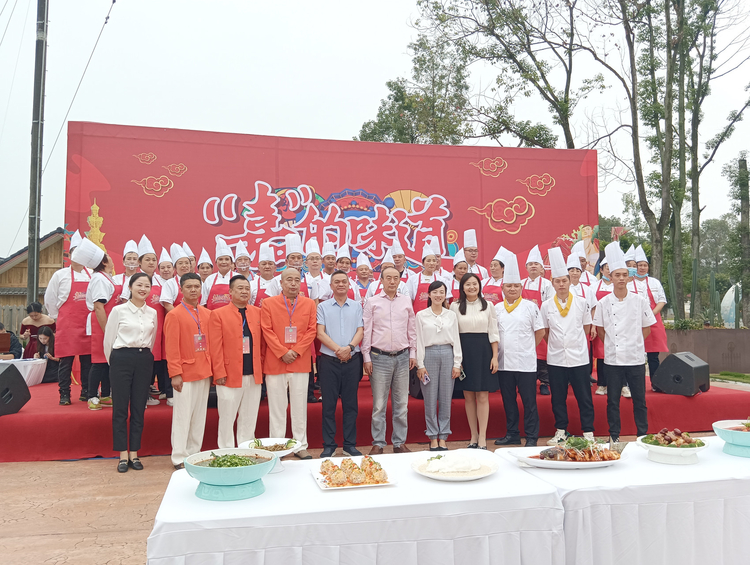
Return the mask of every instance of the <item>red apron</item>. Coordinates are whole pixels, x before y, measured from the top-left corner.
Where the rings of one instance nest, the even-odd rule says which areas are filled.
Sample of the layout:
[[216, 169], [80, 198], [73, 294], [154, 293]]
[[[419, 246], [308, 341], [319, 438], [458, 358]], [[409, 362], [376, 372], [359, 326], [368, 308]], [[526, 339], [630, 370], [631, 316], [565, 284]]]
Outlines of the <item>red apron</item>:
[[210, 310], [215, 310], [228, 304], [231, 302], [229, 283], [215, 283], [219, 275], [217, 272], [217, 276], [214, 278], [214, 282], [211, 287], [207, 299], [206, 307]]
[[460, 295], [460, 282], [455, 280], [455, 278], [452, 279], [452, 284], [450, 293], [448, 297], [448, 302], [451, 303], [458, 300]]
[[162, 288], [155, 275], [152, 279], [152, 284], [150, 293], [147, 299], [147, 305], [155, 310], [157, 314], [157, 326], [155, 340], [153, 350], [154, 361], [159, 361], [163, 360], [162, 348], [164, 320], [166, 313], [165, 309], [161, 304], [161, 292]]
[[[104, 333], [94, 312], [91, 312], [91, 334], [90, 338], [91, 348], [91, 359], [92, 363], [107, 363], [103, 348]], [[119, 294], [117, 294], [117, 286], [109, 275], [102, 273], [98, 273], [106, 277], [113, 287], [113, 292], [109, 300], [104, 306], [106, 317], [108, 317], [113, 307], [117, 305], [119, 301]], [[122, 292], [122, 286], [119, 291]]]
[[353, 300], [358, 301], [362, 305], [364, 305], [367, 288], [366, 286], [363, 290], [358, 280], [356, 280], [353, 285], [350, 286], [348, 293], [348, 297]]
[[497, 304], [503, 301], [504, 297], [502, 291], [502, 278], [499, 285], [491, 284], [485, 285], [482, 289], [482, 294], [487, 301], [492, 302], [492, 304]]
[[[597, 359], [604, 359], [604, 345], [603, 341], [599, 339], [598, 334], [593, 341], [593, 357]], [[600, 301], [612, 291], [602, 290], [603, 281], [600, 280], [597, 286], [596, 293], [596, 297], [597, 301]]]
[[[86, 323], [89, 312], [86, 303], [86, 293], [89, 281], [75, 281], [75, 273], [71, 266], [71, 287], [68, 297], [59, 310], [56, 322], [55, 349], [58, 358], [79, 355], [87, 355], [91, 353], [91, 340], [86, 334]], [[88, 270], [84, 268], [85, 273], [89, 274]]]
[[[525, 283], [522, 292], [522, 298], [532, 301], [540, 308], [543, 302], [541, 290], [541, 285], [542, 275], [538, 279], [538, 286], [536, 290], [527, 288]], [[547, 360], [547, 342], [543, 339], [542, 339], [536, 349], [537, 355], [537, 359], [543, 360]]]
[[422, 282], [422, 274], [419, 274], [418, 284], [417, 285], [416, 296], [413, 300], [413, 310], [415, 314], [422, 310], [426, 309], [428, 306], [428, 290], [431, 283], [429, 282]]
[[174, 300], [173, 306], [176, 307], [180, 304], [181, 304], [183, 296], [181, 290], [181, 286], [177, 280], [177, 277], [175, 277], [176, 283], [177, 281], [177, 288], [178, 290], [176, 298]]
[[265, 288], [261, 288], [260, 283], [261, 279], [259, 276], [257, 284], [258, 287], [253, 304], [253, 305], [260, 308], [264, 299], [267, 297], [266, 290]]
[[[644, 341], [644, 345], [646, 353], [653, 352], [669, 352], [666, 333], [661, 314], [660, 312], [654, 315], [657, 323], [651, 326], [651, 331]], [[655, 308], [656, 304], [653, 294], [648, 283], [648, 279], [645, 280], [650, 306], [652, 310]], [[638, 295], [637, 285], [633, 280], [634, 293]]]
[[126, 275], [123, 273], [121, 276], [122, 283], [119, 283], [117, 278], [113, 277], [111, 282], [114, 284], [115, 289], [113, 295], [116, 301], [116, 305], [120, 303], [120, 299], [124, 286]]

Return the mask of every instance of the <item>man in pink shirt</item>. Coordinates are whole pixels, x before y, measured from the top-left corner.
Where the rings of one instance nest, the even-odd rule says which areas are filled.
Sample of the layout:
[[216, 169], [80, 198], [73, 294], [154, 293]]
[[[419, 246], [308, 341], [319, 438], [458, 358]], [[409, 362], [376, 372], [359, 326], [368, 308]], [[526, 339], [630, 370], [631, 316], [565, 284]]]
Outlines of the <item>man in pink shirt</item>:
[[389, 394], [392, 390], [393, 431], [392, 440], [394, 453], [401, 453], [410, 451], [405, 444], [407, 433], [407, 411], [409, 384], [409, 370], [416, 366], [416, 323], [411, 301], [408, 295], [397, 293], [401, 275], [395, 267], [388, 267], [381, 272], [383, 291], [366, 302], [363, 315], [364, 335], [361, 345], [365, 372], [369, 375], [373, 397], [373, 408], [371, 428], [373, 443], [370, 455], [382, 454], [385, 445], [386, 421], [386, 409]]

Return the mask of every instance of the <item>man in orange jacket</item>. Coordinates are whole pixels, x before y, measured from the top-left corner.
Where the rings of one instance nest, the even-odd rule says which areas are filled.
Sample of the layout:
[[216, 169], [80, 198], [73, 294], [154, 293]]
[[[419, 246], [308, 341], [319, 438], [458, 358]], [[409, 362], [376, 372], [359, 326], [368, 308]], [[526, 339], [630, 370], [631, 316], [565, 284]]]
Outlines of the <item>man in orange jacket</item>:
[[261, 324], [265, 343], [264, 366], [269, 407], [269, 425], [271, 437], [285, 438], [287, 402], [287, 389], [291, 403], [292, 437], [297, 440], [299, 448], [295, 456], [301, 459], [312, 459], [307, 450], [307, 395], [308, 375], [311, 369], [310, 347], [317, 333], [315, 301], [300, 294], [301, 275], [298, 270], [288, 267], [281, 274], [281, 295], [266, 297], [261, 308]]
[[186, 273], [179, 279], [183, 296], [181, 304], [169, 312], [165, 318], [164, 326], [165, 348], [168, 371], [174, 392], [172, 430], [171, 434], [172, 450], [171, 460], [176, 469], [184, 468], [184, 457], [201, 451], [205, 426], [207, 402], [211, 381], [212, 370], [209, 352], [209, 327], [210, 311], [199, 305], [202, 285], [200, 276], [194, 273]]
[[[255, 430], [261, 394], [263, 370], [262, 365], [262, 337], [260, 308], [247, 304], [250, 297], [250, 282], [242, 275], [235, 275], [230, 279], [229, 286], [231, 303], [212, 312], [210, 322], [210, 346], [214, 383], [216, 387], [219, 419], [218, 428], [218, 448], [232, 448], [244, 442], [255, 438]], [[234, 428], [235, 418], [237, 422], [237, 441], [235, 445]]]

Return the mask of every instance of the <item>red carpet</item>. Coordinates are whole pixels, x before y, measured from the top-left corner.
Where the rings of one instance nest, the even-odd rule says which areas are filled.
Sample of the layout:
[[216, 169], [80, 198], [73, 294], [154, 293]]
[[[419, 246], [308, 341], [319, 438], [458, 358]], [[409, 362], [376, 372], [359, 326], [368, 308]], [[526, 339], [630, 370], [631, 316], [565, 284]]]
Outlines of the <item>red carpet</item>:
[[[75, 400], [72, 406], [58, 406], [57, 384], [40, 384], [31, 388], [31, 399], [18, 414], [0, 416], [0, 462], [78, 459], [100, 456], [112, 457], [111, 409], [88, 411], [86, 403]], [[710, 431], [712, 422], [729, 418], [746, 418], [750, 410], [750, 393], [716, 387], [692, 398], [647, 392], [650, 431], [657, 431], [663, 427], [678, 427], [684, 431]], [[170, 453], [171, 410], [163, 400], [161, 405], [149, 407], [146, 411], [141, 455], [164, 455]], [[368, 380], [363, 380], [359, 392], [358, 446], [371, 444], [370, 427], [372, 401]], [[426, 442], [423, 402], [410, 397], [408, 442]], [[491, 408], [488, 437], [494, 438], [505, 435], [505, 420], [500, 392], [490, 395]], [[454, 400], [452, 407], [452, 440], [468, 440], [470, 436], [462, 400]], [[311, 447], [321, 447], [321, 404], [309, 404], [308, 409], [308, 439]], [[542, 436], [554, 435], [554, 424], [549, 396], [537, 396]], [[607, 436], [606, 397], [594, 395], [596, 435]], [[218, 414], [215, 409], [209, 409], [206, 426], [204, 449], [216, 448]], [[636, 431], [632, 414], [632, 400], [621, 399], [622, 435], [634, 435]], [[576, 402], [571, 392], [568, 399], [571, 433], [581, 434]], [[268, 432], [268, 410], [265, 400], [261, 404], [256, 435], [264, 438]], [[340, 405], [337, 425], [341, 429]], [[387, 439], [391, 440], [389, 426]]]

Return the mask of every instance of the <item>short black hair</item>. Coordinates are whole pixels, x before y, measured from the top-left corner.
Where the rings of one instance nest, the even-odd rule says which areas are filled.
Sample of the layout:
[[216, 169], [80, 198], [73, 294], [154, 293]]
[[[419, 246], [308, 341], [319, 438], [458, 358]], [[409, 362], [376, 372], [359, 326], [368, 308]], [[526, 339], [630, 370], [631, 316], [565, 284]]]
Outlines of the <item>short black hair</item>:
[[388, 266], [381, 270], [381, 279], [384, 273], [384, 272], [390, 269], [396, 270], [397, 274], [398, 272], [399, 277], [401, 277], [401, 274], [395, 266]]
[[0, 331], [1, 331], [5, 330], [5, 326], [1, 321], [0, 323]]
[[229, 288], [232, 289], [234, 285], [234, 283], [241, 280], [247, 282], [247, 278], [244, 275], [238, 274], [231, 277], [229, 283]]
[[27, 313], [30, 314], [33, 312], [40, 313], [42, 313], [42, 305], [38, 302], [31, 302], [26, 308]]
[[198, 274], [194, 273], [185, 273], [180, 279], [180, 287], [183, 287], [186, 282], [192, 280], [197, 280], [202, 286], [202, 280]]
[[331, 274], [330, 279], [332, 281], [334, 276], [339, 275], [344, 275], [347, 279], [348, 281], [348, 274], [341, 270], [336, 270]]
[[145, 277], [149, 280], [149, 284], [152, 284], [152, 277], [147, 274], [143, 272], [139, 272], [132, 275], [129, 280], [128, 285], [129, 288], [132, 288], [132, 285], [139, 279]]

